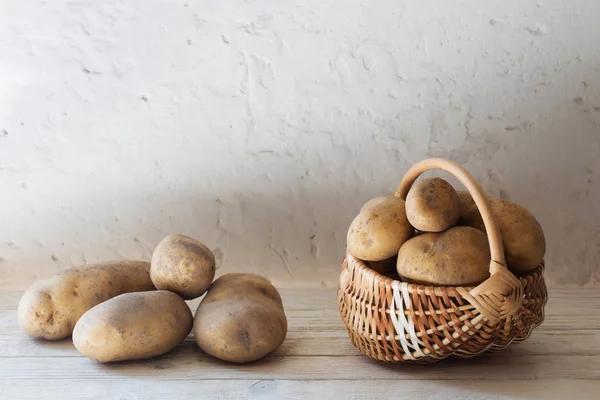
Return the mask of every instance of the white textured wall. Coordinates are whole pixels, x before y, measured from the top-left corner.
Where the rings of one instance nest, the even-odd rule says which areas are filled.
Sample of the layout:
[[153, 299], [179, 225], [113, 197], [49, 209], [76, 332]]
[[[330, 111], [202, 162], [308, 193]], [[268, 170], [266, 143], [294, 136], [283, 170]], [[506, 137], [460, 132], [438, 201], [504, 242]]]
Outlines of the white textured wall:
[[600, 23], [600, 1], [315, 1], [59, 1], [3, 0], [0, 7], [0, 283], [25, 284], [37, 276], [74, 264], [126, 257], [148, 259], [155, 244], [168, 233], [180, 232], [195, 236], [223, 254], [222, 270], [259, 270], [280, 283], [334, 284], [343, 254], [347, 226], [360, 204], [370, 197], [394, 190], [406, 168], [428, 155], [448, 157], [465, 165], [491, 194], [507, 196], [531, 209], [543, 224], [548, 238], [548, 279], [551, 284], [598, 284], [600, 277]]

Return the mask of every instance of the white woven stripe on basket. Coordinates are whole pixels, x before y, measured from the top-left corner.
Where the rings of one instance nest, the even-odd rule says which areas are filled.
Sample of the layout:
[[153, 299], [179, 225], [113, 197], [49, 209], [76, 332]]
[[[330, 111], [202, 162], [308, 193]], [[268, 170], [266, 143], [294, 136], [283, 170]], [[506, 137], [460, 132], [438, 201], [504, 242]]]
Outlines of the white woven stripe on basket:
[[[407, 357], [412, 360], [417, 359], [413, 356], [411, 348], [419, 358], [425, 356], [420, 347], [424, 346], [423, 342], [417, 337], [414, 324], [411, 318], [407, 318], [404, 311], [410, 309], [410, 298], [408, 289], [408, 285], [405, 281], [401, 283], [401, 290], [398, 281], [392, 282], [393, 296], [390, 306], [389, 312], [396, 334], [400, 339], [400, 343]], [[408, 332], [410, 342], [406, 337]]]

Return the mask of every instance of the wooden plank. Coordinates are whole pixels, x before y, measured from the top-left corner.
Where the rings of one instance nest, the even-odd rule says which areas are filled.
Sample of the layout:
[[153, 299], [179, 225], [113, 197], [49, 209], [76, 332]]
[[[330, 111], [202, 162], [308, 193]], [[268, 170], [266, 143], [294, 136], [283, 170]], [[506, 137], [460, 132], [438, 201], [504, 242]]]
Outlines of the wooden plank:
[[[537, 356], [562, 355], [600, 356], [600, 332], [585, 330], [566, 333], [562, 331], [537, 331], [525, 342], [512, 345], [496, 356], [523, 356], [533, 355]], [[273, 355], [277, 357], [298, 356], [349, 356], [361, 354], [353, 347], [345, 332], [341, 332], [305, 334], [296, 332], [290, 332], [281, 348]], [[0, 357], [75, 357], [82, 356], [73, 346], [70, 340], [54, 342], [38, 341], [22, 336], [17, 339], [6, 336], [0, 339]], [[184, 347], [195, 343], [194, 338], [191, 334], [182, 344]]]
[[83, 357], [45, 357], [41, 363], [39, 357], [3, 357], [0, 375], [10, 380], [61, 380], [65, 381], [82, 380], [127, 379], [132, 376], [160, 379], [192, 380], [211, 379], [219, 380], [234, 379], [335, 380], [409, 380], [413, 379], [434, 380], [462, 380], [466, 379], [489, 380], [505, 379], [510, 380], [537, 379], [600, 379], [600, 356], [530, 356], [516, 357], [485, 355], [469, 360], [451, 360], [427, 366], [403, 365], [388, 365], [376, 362], [362, 356], [303, 356], [269, 357], [258, 362], [246, 365], [237, 365], [221, 362], [202, 353], [191, 343], [180, 347], [170, 354], [155, 359], [106, 365], [102, 365]]
[[[526, 342], [516, 343], [496, 355], [501, 356], [521, 356], [534, 355], [538, 356], [551, 355], [577, 355], [600, 356], [600, 332], [585, 330], [566, 333], [562, 331], [539, 331], [535, 332]], [[295, 332], [289, 332], [285, 341], [279, 350], [275, 353], [275, 357], [298, 356], [348, 356], [361, 354], [353, 346], [344, 331], [339, 332], [306, 334]], [[82, 355], [77, 352], [69, 340], [50, 342], [34, 340], [23, 336], [19, 333], [19, 339], [7, 335], [0, 340], [0, 358], [21, 356], [28, 357], [77, 357]], [[184, 342], [182, 346], [195, 343], [194, 339], [191, 334]]]
[[[289, 332], [285, 341], [274, 356], [280, 357], [299, 355], [313, 356], [318, 355], [359, 355], [343, 331], [338, 332], [325, 332], [309, 333]], [[31, 339], [18, 332], [14, 335], [8, 335], [0, 330], [0, 358], [5, 357], [83, 357], [76, 350], [69, 339], [51, 342]], [[188, 348], [196, 343], [191, 333], [181, 346]]]
[[459, 399], [482, 400], [514, 399], [579, 400], [597, 400], [600, 389], [600, 382], [571, 379], [550, 380], [490, 381], [465, 380], [461, 381], [449, 380], [431, 381], [407, 380], [402, 382], [377, 380], [365, 381], [292, 381], [288, 380], [182, 381], [151, 380], [140, 378], [131, 378], [127, 380], [79, 381], [73, 386], [65, 386], [64, 382], [46, 381], [38, 385], [23, 381], [7, 381], [0, 393], [0, 399], [5, 400], [66, 400], [109, 399], [132, 400], [174, 399], [181, 400], [213, 399], [246, 400], [268, 400], [327, 399], [342, 398], [346, 400], [379, 400], [396, 399], [401, 400], [426, 399]]

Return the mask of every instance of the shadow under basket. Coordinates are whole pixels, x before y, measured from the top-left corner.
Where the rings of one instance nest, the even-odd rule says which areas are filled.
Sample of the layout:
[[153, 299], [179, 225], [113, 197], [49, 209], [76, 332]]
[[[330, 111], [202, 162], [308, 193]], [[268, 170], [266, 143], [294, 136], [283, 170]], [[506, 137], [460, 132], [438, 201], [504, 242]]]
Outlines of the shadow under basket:
[[506, 268], [502, 243], [499, 231], [486, 197], [471, 176], [458, 165], [443, 159], [429, 159], [416, 164], [407, 174], [395, 195], [405, 199], [410, 187], [421, 173], [431, 168], [440, 168], [455, 175], [469, 190], [484, 219], [491, 249], [490, 278], [475, 287], [450, 287], [418, 285], [399, 281], [378, 273], [347, 252], [341, 270], [338, 291], [338, 307], [352, 343], [362, 353], [378, 361], [393, 363], [432, 363], [451, 357], [470, 358], [486, 352], [501, 351], [513, 342], [523, 341], [528, 338], [532, 330], [542, 323], [548, 296], [543, 274], [545, 266], [544, 261], [526, 276], [517, 278]]

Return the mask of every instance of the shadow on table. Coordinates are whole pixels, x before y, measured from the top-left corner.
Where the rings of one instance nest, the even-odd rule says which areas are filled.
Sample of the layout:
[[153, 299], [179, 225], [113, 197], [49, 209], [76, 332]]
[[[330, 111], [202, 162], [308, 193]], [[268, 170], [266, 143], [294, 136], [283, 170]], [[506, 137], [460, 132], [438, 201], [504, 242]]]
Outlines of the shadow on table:
[[550, 368], [543, 357], [512, 353], [485, 354], [468, 359], [454, 358], [449, 358], [433, 364], [387, 364], [369, 360], [373, 367], [390, 371], [397, 372], [399, 379], [407, 379], [422, 380], [424, 389], [430, 395], [443, 394], [452, 395], [455, 391], [464, 396], [464, 392], [470, 392], [474, 394], [498, 396], [506, 396], [517, 399], [564, 400], [565, 392], [553, 393], [551, 388], [546, 387], [549, 377], [545, 378]]
[[199, 348], [192, 335], [190, 335], [172, 351], [166, 354], [145, 360], [132, 360], [98, 365], [102, 370], [114, 374], [128, 376], [157, 376], [168, 379], [176, 376], [189, 378], [197, 375], [198, 379], [207, 378], [211, 372], [222, 371], [220, 375], [228, 375], [227, 371], [231, 371], [232, 378], [237, 379], [246, 372], [254, 375], [265, 371], [265, 367], [284, 362], [285, 358], [280, 355], [281, 347], [264, 358], [251, 363], [237, 364], [220, 360], [205, 353]]
[[73, 344], [71, 336], [65, 339], [57, 340], [46, 340], [42, 339], [22, 338], [25, 340], [30, 340], [35, 343], [35, 345], [47, 351], [51, 351], [55, 352], [59, 351], [61, 352], [65, 352], [65, 356], [70, 355], [77, 353], [77, 351]]

